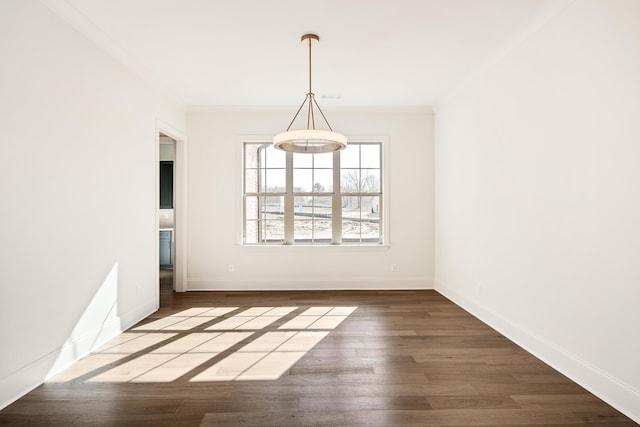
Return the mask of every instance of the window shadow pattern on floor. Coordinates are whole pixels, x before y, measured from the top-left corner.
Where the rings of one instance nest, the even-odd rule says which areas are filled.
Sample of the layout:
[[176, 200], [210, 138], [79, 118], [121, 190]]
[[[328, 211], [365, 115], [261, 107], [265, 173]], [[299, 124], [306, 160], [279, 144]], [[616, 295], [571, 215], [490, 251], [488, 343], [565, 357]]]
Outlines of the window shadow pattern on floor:
[[335, 306], [282, 306], [278, 307], [194, 307], [165, 317], [150, 319], [115, 338], [91, 354], [47, 381], [53, 383], [76, 381], [94, 383], [163, 383], [179, 381], [199, 382], [269, 380], [276, 380], [289, 369], [357, 309], [357, 307]]

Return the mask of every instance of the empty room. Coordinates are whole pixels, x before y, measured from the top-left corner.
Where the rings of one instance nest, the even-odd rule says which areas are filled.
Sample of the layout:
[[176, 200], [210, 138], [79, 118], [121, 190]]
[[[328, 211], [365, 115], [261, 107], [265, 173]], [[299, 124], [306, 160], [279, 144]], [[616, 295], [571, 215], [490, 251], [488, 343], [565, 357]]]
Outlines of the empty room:
[[3, 165], [0, 169], [0, 425], [223, 426], [253, 425], [402, 426], [549, 425], [634, 426], [640, 423], [640, 37], [640, 0], [111, 0], [0, 0], [0, 122]]

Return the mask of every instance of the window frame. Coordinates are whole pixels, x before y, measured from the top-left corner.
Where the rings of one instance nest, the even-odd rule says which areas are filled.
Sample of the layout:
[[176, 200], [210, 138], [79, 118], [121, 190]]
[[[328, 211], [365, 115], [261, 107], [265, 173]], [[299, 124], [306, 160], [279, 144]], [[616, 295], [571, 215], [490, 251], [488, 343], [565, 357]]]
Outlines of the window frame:
[[[286, 188], [284, 193], [261, 192], [259, 186], [256, 193], [246, 191], [247, 169], [245, 151], [246, 144], [271, 144], [272, 136], [240, 136], [238, 139], [240, 172], [237, 176], [241, 177], [238, 216], [237, 238], [239, 246], [256, 248], [269, 247], [310, 247], [319, 248], [323, 247], [380, 248], [390, 247], [389, 232], [389, 150], [388, 137], [380, 136], [358, 137], [349, 137], [349, 144], [377, 145], [380, 147], [379, 182], [378, 192], [349, 192], [342, 193], [340, 186], [340, 176], [342, 170], [340, 166], [340, 153], [333, 153], [333, 181], [334, 187], [332, 192], [293, 192], [293, 153], [286, 153]], [[271, 242], [246, 243], [247, 210], [245, 200], [249, 197], [278, 196], [284, 197], [284, 239]], [[319, 242], [309, 241], [296, 241], [294, 234], [294, 198], [303, 197], [332, 197], [332, 235], [330, 241], [323, 240]], [[342, 197], [379, 197], [379, 237], [373, 240], [362, 239], [362, 235], [357, 240], [343, 239], [342, 232]], [[359, 170], [366, 169], [360, 162]], [[288, 222], [285, 217], [291, 218]]]

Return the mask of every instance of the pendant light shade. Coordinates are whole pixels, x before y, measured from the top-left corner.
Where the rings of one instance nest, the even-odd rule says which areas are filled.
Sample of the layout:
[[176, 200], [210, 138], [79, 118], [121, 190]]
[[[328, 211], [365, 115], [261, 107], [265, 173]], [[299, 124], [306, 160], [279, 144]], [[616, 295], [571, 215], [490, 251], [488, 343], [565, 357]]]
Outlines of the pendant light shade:
[[[308, 46], [309, 56], [309, 90], [299, 108], [285, 131], [276, 135], [273, 140], [274, 147], [284, 151], [298, 153], [325, 153], [339, 151], [347, 147], [347, 138], [343, 134], [333, 131], [320, 107], [315, 99], [311, 84], [311, 49], [313, 44], [319, 42], [319, 37], [314, 34], [304, 34], [301, 39], [304, 45]], [[303, 108], [306, 112], [307, 118], [306, 129], [291, 129]], [[315, 124], [317, 111], [329, 130], [316, 129]]]

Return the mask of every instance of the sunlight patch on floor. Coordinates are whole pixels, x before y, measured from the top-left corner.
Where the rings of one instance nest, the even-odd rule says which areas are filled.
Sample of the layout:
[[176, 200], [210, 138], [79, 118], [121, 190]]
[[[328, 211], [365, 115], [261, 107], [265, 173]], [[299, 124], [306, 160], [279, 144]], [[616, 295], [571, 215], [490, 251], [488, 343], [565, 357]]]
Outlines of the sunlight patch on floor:
[[278, 378], [289, 369], [321, 340], [328, 335], [330, 331], [319, 331], [268, 332], [256, 339], [196, 376], [189, 381], [193, 382], [210, 381], [253, 380], [272, 380]]
[[195, 307], [139, 325], [115, 338], [87, 357], [81, 360], [48, 381], [52, 383], [78, 380], [91, 383], [157, 383], [172, 382], [180, 379], [192, 382], [265, 380], [276, 380], [289, 369], [350, 315], [358, 307], [304, 307], [285, 306], [281, 307]]
[[110, 345], [112, 342], [108, 343], [95, 353], [106, 353], [127, 354], [127, 355], [143, 351], [163, 341], [176, 336], [176, 333], [143, 333], [133, 338], [121, 343], [115, 343], [115, 345]]

